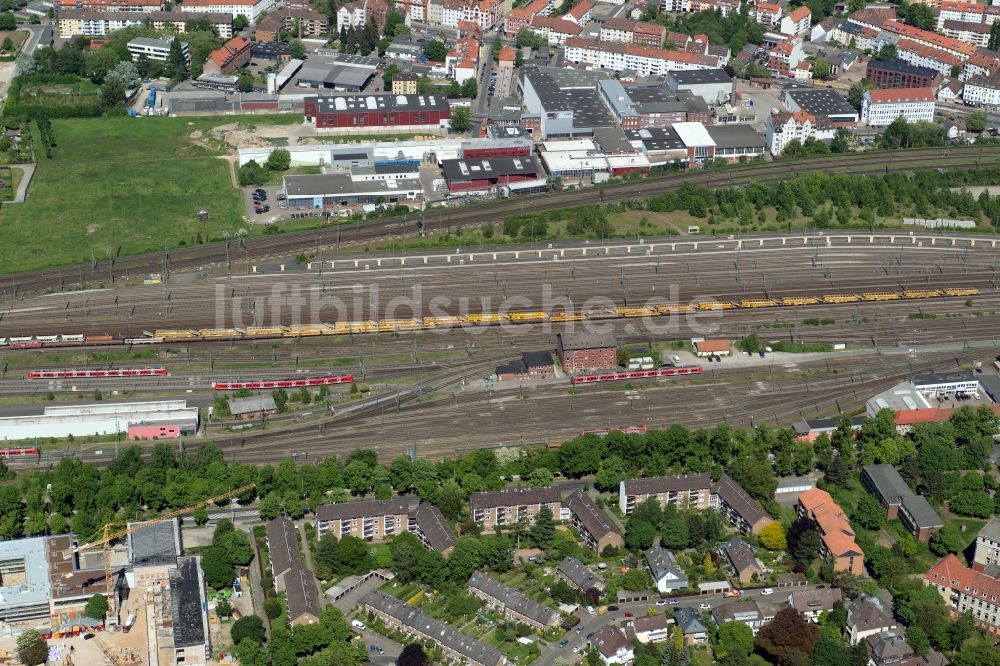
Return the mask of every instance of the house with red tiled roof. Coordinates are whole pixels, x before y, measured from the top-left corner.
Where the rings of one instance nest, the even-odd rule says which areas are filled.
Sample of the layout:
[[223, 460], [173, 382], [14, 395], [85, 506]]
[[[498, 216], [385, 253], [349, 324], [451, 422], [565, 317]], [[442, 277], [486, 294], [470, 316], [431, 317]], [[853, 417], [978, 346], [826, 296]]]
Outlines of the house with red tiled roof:
[[797, 510], [800, 518], [809, 518], [815, 522], [821, 534], [821, 555], [830, 561], [835, 572], [847, 572], [859, 576], [863, 571], [864, 553], [854, 540], [856, 536], [845, 513], [826, 491], [818, 488], [813, 488], [799, 495]]
[[[656, 23], [636, 21], [620, 17], [606, 20], [601, 26], [599, 37], [601, 41], [629, 43], [657, 48], [661, 48], [667, 39], [667, 31], [665, 27]], [[681, 36], [686, 38], [686, 34]]]
[[583, 28], [574, 22], [562, 18], [537, 15], [532, 18], [528, 27], [535, 32], [546, 37], [550, 45], [561, 45], [565, 43], [568, 38], [578, 36]]
[[211, 52], [206, 60], [203, 71], [207, 74], [223, 75], [230, 75], [250, 61], [251, 56], [252, 42], [240, 36], [236, 36], [228, 41], [221, 47]]
[[693, 344], [696, 355], [700, 357], [704, 357], [712, 355], [723, 355], [728, 356], [730, 353], [730, 340], [718, 339], [716, 340], [696, 340]]
[[535, 0], [527, 5], [513, 8], [505, 18], [504, 29], [505, 34], [509, 36], [515, 35], [522, 29], [528, 26], [532, 18], [536, 15], [549, 16], [552, 11], [552, 4], [551, 0]]
[[978, 627], [995, 636], [1000, 634], [1000, 580], [981, 572], [969, 568], [954, 554], [948, 554], [936, 563], [924, 576], [924, 583], [937, 589], [954, 616], [968, 611], [974, 618]]
[[920, 88], [885, 88], [866, 91], [863, 98], [861, 113], [861, 121], [873, 127], [885, 127], [901, 117], [908, 123], [925, 122], [933, 122], [935, 107], [935, 93], [929, 86]]
[[564, 19], [572, 22], [582, 27], [588, 24], [591, 19], [591, 14], [593, 7], [593, 3], [588, 0], [582, 0], [569, 10], [563, 17]]
[[811, 26], [812, 13], [808, 6], [803, 5], [793, 10], [790, 14], [781, 19], [780, 24], [780, 31], [785, 34], [803, 36], [809, 33]]
[[755, 6], [751, 6], [747, 15], [766, 28], [778, 28], [781, 21], [782, 9], [781, 5], [767, 2], [760, 2]]

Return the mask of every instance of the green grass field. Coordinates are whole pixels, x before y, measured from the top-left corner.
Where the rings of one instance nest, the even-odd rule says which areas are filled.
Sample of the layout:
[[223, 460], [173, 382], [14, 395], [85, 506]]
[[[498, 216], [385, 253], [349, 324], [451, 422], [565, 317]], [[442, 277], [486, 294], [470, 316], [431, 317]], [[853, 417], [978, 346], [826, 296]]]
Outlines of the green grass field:
[[[91, 260], [92, 255], [104, 260], [107, 246], [122, 256], [222, 238], [223, 232], [245, 227], [239, 194], [232, 186], [228, 166], [218, 152], [195, 144], [190, 137], [193, 132], [242, 120], [255, 123], [289, 123], [289, 116], [241, 118], [104, 118], [53, 120], [53, 131], [57, 145], [52, 159], [41, 158], [24, 204], [5, 206], [0, 211], [0, 229], [4, 233], [5, 251], [0, 254], [0, 274]], [[202, 207], [210, 212], [208, 220], [198, 220], [195, 213]]]

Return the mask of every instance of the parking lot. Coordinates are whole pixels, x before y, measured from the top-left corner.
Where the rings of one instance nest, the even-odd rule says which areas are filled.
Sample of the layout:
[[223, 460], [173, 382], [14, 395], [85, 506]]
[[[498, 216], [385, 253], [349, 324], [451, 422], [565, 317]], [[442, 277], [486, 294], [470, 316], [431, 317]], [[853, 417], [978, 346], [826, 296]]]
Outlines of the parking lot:
[[[284, 197], [281, 186], [266, 186], [261, 188], [246, 188], [243, 192], [244, 203], [247, 213], [247, 219], [253, 224], [266, 224], [287, 216], [288, 210], [285, 200], [278, 197]], [[255, 192], [258, 189], [264, 192], [265, 197], [255, 197]]]

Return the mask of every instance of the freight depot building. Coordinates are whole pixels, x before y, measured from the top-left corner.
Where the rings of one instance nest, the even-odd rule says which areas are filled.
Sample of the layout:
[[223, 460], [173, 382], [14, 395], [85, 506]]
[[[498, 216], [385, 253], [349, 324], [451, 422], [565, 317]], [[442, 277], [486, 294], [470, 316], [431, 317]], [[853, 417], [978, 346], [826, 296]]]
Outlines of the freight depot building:
[[86, 405], [46, 406], [42, 415], [17, 416], [0, 418], [0, 440], [24, 440], [36, 438], [103, 435], [127, 432], [130, 427], [142, 424], [152, 426], [176, 426], [179, 434], [192, 434], [197, 432], [198, 422], [198, 408], [187, 408], [186, 400], [165, 400], [161, 401], [126, 403], [107, 403]]
[[369, 127], [393, 127], [398, 130], [410, 127], [419, 128], [447, 126], [450, 116], [450, 107], [444, 95], [404, 95], [381, 94], [375, 95], [323, 96], [307, 97], [304, 101], [304, 120], [319, 129], [347, 128], [354, 129]]

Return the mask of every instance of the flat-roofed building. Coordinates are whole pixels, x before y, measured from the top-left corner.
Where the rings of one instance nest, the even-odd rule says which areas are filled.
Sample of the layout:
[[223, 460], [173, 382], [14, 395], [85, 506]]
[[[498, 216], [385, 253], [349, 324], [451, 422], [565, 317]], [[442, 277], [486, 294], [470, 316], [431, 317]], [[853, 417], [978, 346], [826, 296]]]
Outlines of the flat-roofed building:
[[167, 585], [171, 571], [176, 568], [178, 559], [183, 553], [178, 522], [177, 518], [153, 523], [128, 523], [127, 527], [132, 530], [127, 536], [127, 548], [134, 582], [132, 588], [145, 590], [157, 585]]
[[[137, 37], [131, 40], [127, 44], [127, 48], [133, 60], [137, 60], [144, 55], [148, 60], [152, 60], [164, 62], [168, 59], [170, 53], [172, 42], [177, 38], [172, 36], [160, 39], [159, 38]], [[179, 42], [186, 61], [190, 63], [190, 54], [187, 42]]]
[[413, 606], [379, 591], [374, 591], [364, 598], [363, 605], [365, 610], [373, 613], [389, 626], [421, 640], [428, 640], [441, 647], [445, 655], [449, 659], [472, 666], [506, 666], [510, 663], [501, 652], [480, 642], [435, 618], [426, 615]]
[[866, 71], [866, 78], [872, 82], [877, 89], [888, 88], [911, 88], [928, 87], [935, 88], [941, 83], [941, 74], [936, 69], [914, 65], [901, 59], [896, 58], [884, 60], [873, 60], [868, 63]]
[[472, 493], [469, 502], [473, 520], [485, 531], [493, 531], [495, 525], [510, 526], [523, 520], [530, 524], [533, 523], [542, 506], [547, 506], [551, 511], [554, 519], [559, 520], [561, 515], [561, 495], [557, 488], [544, 488], [512, 489]]
[[609, 546], [621, 549], [623, 545], [623, 537], [589, 495], [579, 490], [570, 494], [564, 504], [570, 513], [570, 518], [573, 526], [580, 534], [587, 547], [600, 554]]
[[520, 592], [483, 573], [477, 571], [472, 574], [468, 583], [470, 593], [484, 600], [489, 607], [500, 610], [506, 617], [513, 621], [526, 624], [536, 629], [543, 630], [557, 626], [559, 622], [559, 614], [554, 610], [527, 597]]
[[371, 127], [439, 127], [446, 125], [451, 113], [451, 107], [443, 95], [422, 94], [414, 95], [370, 94], [366, 95], [307, 97], [304, 101], [304, 120], [319, 129], [348, 128], [356, 130]]
[[206, 588], [199, 557], [182, 557], [177, 560], [177, 565], [171, 572], [169, 578], [169, 587], [173, 654], [177, 663], [191, 664], [198, 666], [206, 665], [211, 655], [211, 640], [208, 623]]
[[935, 396], [951, 395], [960, 393], [973, 395], [979, 393], [980, 388], [979, 381], [973, 373], [968, 371], [954, 371], [952, 372], [928, 373], [914, 376], [911, 381], [916, 391], [924, 395]]
[[671, 71], [667, 73], [666, 82], [668, 89], [674, 93], [686, 90], [702, 98], [710, 105], [716, 105], [729, 101], [732, 97], [734, 89], [733, 79], [721, 68], [709, 68], [711, 69]]
[[408, 530], [411, 506], [415, 505], [417, 498], [410, 496], [404, 496], [386, 500], [372, 500], [323, 505], [316, 509], [317, 531], [317, 540], [329, 533], [334, 534], [338, 539], [349, 535], [371, 542], [382, 542], [388, 537], [399, 534]]

